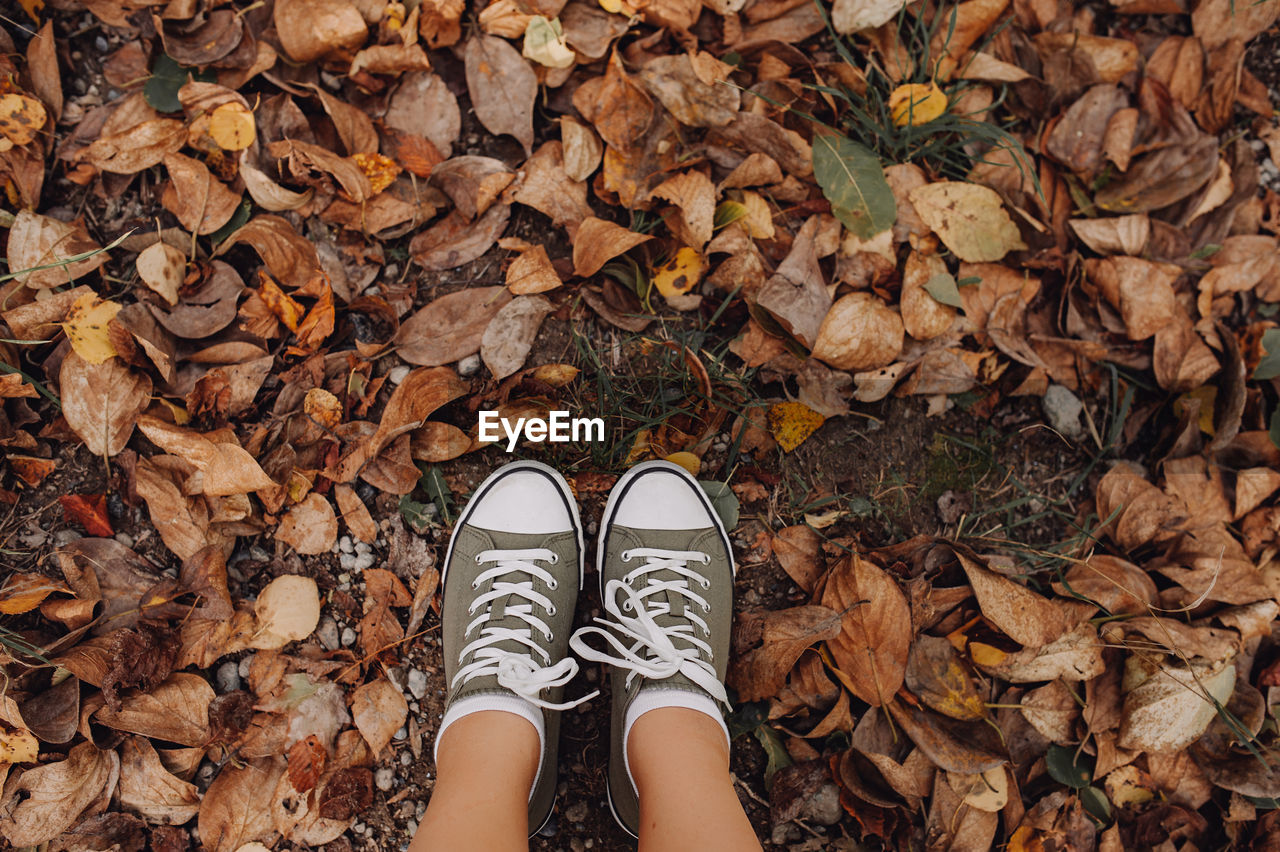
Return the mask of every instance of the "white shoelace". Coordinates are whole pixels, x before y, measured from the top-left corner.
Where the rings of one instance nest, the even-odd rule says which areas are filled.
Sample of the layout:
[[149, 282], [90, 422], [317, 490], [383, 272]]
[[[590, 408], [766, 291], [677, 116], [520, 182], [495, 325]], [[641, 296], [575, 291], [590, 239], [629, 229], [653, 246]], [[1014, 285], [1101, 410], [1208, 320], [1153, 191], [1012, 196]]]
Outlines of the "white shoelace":
[[[557, 578], [535, 562], [557, 563], [560, 558], [549, 548], [505, 550], [491, 549], [476, 555], [477, 564], [496, 563], [494, 567], [482, 571], [473, 582], [473, 590], [492, 580], [492, 588], [473, 599], [468, 615], [480, 614], [467, 626], [464, 637], [480, 627], [479, 636], [464, 647], [459, 656], [460, 661], [474, 652], [473, 660], [459, 669], [449, 685], [451, 689], [476, 677], [495, 674], [499, 684], [536, 706], [551, 710], [569, 709], [596, 696], [597, 691], [574, 701], [558, 704], [547, 702], [538, 696], [543, 690], [563, 686], [575, 676], [579, 668], [576, 660], [568, 656], [553, 665], [548, 651], [533, 638], [535, 629], [548, 643], [555, 637], [549, 627], [535, 612], [535, 605], [549, 616], [555, 616], [555, 603], [534, 588], [534, 580], [540, 581], [553, 590], [558, 586]], [[491, 602], [510, 596], [524, 599], [527, 603], [506, 603], [505, 614], [527, 623], [527, 627], [512, 628], [486, 624], [492, 616]], [[531, 649], [529, 654], [493, 647], [502, 642], [515, 642]], [[511, 575], [527, 575], [529, 579], [513, 580]]]
[[[705, 590], [711, 586], [708, 579], [687, 565], [692, 562], [708, 564], [711, 556], [700, 551], [673, 551], [654, 548], [634, 548], [620, 554], [623, 563], [635, 558], [645, 558], [645, 563], [605, 585], [603, 605], [610, 618], [593, 619], [603, 627], [584, 626], [570, 638], [570, 645], [582, 659], [615, 665], [628, 670], [627, 685], [637, 676], [658, 680], [680, 673], [719, 701], [728, 704], [727, 692], [714, 671], [712, 647], [702, 638], [711, 636], [708, 625], [692, 608], [710, 612], [710, 604], [693, 589], [692, 583]], [[685, 598], [684, 616], [688, 621], [663, 627], [657, 623], [656, 616], [671, 614], [670, 592]], [[614, 653], [594, 650], [582, 638], [590, 632], [603, 636]], [[662, 580], [650, 575], [664, 571], [674, 573], [678, 578]], [[628, 647], [610, 631], [615, 631], [634, 642]], [[685, 642], [683, 648], [675, 645], [676, 638]]]

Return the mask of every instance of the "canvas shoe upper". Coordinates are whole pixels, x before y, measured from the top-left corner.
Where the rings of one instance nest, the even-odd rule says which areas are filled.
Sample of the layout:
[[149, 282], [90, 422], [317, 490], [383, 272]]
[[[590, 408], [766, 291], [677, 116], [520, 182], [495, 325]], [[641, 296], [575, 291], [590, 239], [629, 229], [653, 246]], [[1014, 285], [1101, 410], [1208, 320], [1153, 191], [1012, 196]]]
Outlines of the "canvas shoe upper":
[[505, 464], [480, 485], [461, 514], [449, 543], [443, 578], [442, 633], [448, 699], [436, 744], [453, 721], [480, 710], [501, 710], [522, 716], [538, 731], [542, 756], [529, 800], [530, 835], [541, 829], [549, 819], [554, 805], [560, 711], [592, 698], [596, 692], [572, 702], [562, 702], [564, 687], [578, 671], [578, 664], [567, 653], [574, 611], [582, 580], [582, 531], [575, 503], [565, 480], [550, 467], [530, 460]]
[[[668, 706], [699, 710], [717, 721], [729, 739], [722, 712], [729, 704], [724, 684], [729, 652], [734, 567], [728, 535], [700, 485], [682, 468], [666, 462], [649, 462], [634, 467], [614, 487], [604, 512], [597, 555], [604, 617], [575, 633], [569, 644], [582, 659], [612, 664], [613, 699], [611, 753], [608, 785], [610, 805], [619, 824], [635, 837], [639, 830], [638, 794], [628, 766], [627, 737], [635, 720], [648, 711]], [[590, 646], [586, 639], [603, 639], [604, 651]]]

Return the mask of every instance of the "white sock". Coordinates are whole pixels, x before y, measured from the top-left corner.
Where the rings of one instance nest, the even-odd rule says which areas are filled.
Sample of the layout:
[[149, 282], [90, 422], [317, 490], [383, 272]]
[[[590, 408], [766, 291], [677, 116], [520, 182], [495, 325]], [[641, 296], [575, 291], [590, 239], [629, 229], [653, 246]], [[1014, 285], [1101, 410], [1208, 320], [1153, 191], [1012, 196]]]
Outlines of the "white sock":
[[541, 710], [526, 700], [516, 695], [504, 694], [480, 693], [457, 701], [450, 705], [443, 718], [435, 739], [433, 751], [433, 759], [437, 758], [439, 745], [444, 733], [450, 725], [460, 719], [477, 712], [493, 710], [510, 713], [525, 719], [535, 728], [539, 740], [538, 770], [529, 794], [531, 799], [541, 777], [542, 759], [545, 749], [545, 721]]
[[680, 689], [665, 689], [657, 687], [648, 687], [641, 690], [625, 713], [623, 728], [623, 746], [624, 764], [627, 775], [637, 796], [638, 792], [629, 764], [628, 739], [633, 725], [641, 716], [653, 710], [665, 708], [682, 708], [700, 712], [715, 720], [725, 734], [726, 744], [730, 743], [729, 732], [717, 702], [708, 695]]

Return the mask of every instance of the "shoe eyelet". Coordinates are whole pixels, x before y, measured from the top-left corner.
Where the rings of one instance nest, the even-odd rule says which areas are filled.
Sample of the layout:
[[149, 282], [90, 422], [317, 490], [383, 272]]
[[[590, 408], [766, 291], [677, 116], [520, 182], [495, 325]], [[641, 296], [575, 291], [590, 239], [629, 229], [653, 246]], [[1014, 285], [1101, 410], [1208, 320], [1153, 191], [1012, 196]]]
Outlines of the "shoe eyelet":
[[482, 564], [480, 558], [480, 554], [477, 554], [475, 558], [475, 563], [478, 565]]
[[702, 609], [704, 613], [710, 613], [711, 611], [711, 606], [708, 604], [703, 604]]
[[473, 591], [478, 590], [479, 586], [478, 581], [473, 581], [471, 584], [471, 588]]
[[554, 640], [554, 634], [550, 632], [545, 632], [544, 637], [545, 641], [550, 642]]
[[703, 628], [703, 632], [704, 636], [709, 637], [711, 636], [711, 632], [708, 628]]
[[558, 581], [553, 578], [547, 584], [549, 589], [555, 591], [558, 587]]
[[711, 583], [709, 579], [704, 578], [701, 582], [702, 589], [710, 589]]
[[621, 606], [622, 610], [626, 612], [630, 612], [634, 609], [630, 600], [624, 600]]
[[556, 608], [554, 604], [550, 604], [546, 609], [549, 616], [556, 616]]
[[632, 554], [630, 550], [625, 550], [621, 552], [619, 557], [621, 562], [630, 562]]
[[560, 563], [560, 558], [558, 554], [553, 553], [552, 557], [549, 561], [549, 564], [554, 565]]

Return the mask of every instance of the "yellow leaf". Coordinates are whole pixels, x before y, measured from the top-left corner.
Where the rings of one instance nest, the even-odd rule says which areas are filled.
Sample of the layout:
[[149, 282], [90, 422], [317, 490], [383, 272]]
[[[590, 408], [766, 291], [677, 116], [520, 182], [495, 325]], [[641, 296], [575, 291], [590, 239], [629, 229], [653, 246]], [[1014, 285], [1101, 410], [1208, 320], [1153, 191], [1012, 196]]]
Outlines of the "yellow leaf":
[[241, 103], [233, 101], [221, 105], [214, 109], [210, 116], [208, 132], [210, 136], [219, 147], [226, 151], [236, 151], [246, 149], [254, 142], [256, 135], [256, 123], [253, 113]]
[[186, 256], [177, 248], [162, 242], [157, 242], [142, 251], [136, 261], [137, 271], [144, 284], [162, 297], [171, 305], [177, 305], [179, 290], [185, 279], [187, 263]]
[[968, 648], [971, 660], [978, 665], [991, 667], [998, 666], [1008, 655], [1003, 651], [993, 646], [983, 643], [974, 641], [969, 643]]
[[342, 418], [342, 405], [338, 398], [332, 393], [322, 388], [312, 388], [307, 393], [304, 399], [304, 412], [310, 417], [325, 428], [332, 429], [340, 423]]
[[923, 84], [906, 84], [898, 86], [891, 94], [889, 100], [890, 110], [896, 126], [919, 126], [935, 120], [944, 113], [948, 105], [947, 95], [933, 83]]
[[259, 291], [259, 295], [270, 310], [281, 322], [293, 332], [297, 331], [304, 312], [303, 306], [283, 291], [270, 277], [260, 272], [261, 285]]
[[799, 402], [781, 402], [770, 406], [767, 415], [770, 430], [785, 452], [791, 452], [805, 440], [825, 422], [825, 417]]
[[669, 298], [689, 292], [700, 280], [703, 270], [703, 260], [698, 251], [690, 247], [682, 247], [670, 260], [653, 270], [652, 283], [664, 297]]
[[84, 360], [92, 364], [100, 364], [118, 354], [109, 337], [109, 324], [123, 306], [110, 301], [99, 300], [96, 294], [87, 293], [76, 300], [62, 325], [73, 348]]
[[37, 760], [38, 746], [38, 741], [30, 732], [21, 728], [8, 731], [0, 729], [0, 765], [19, 763], [33, 763]]
[[45, 5], [44, 0], [18, 0], [21, 6], [32, 19], [35, 23], [40, 24], [40, 17], [39, 13], [44, 9]]
[[373, 194], [378, 194], [390, 186], [401, 171], [401, 167], [393, 160], [385, 155], [374, 153], [356, 153], [351, 157], [370, 181]]
[[648, 457], [650, 449], [650, 440], [651, 434], [649, 429], [641, 429], [637, 434], [632, 446], [623, 465], [628, 467]]
[[568, 47], [559, 19], [549, 19], [538, 14], [530, 17], [525, 30], [522, 52], [522, 56], [548, 68], [561, 69], [570, 67], [576, 62], [576, 55], [572, 49]]
[[161, 397], [156, 397], [155, 401], [159, 403], [169, 410], [175, 424], [179, 426], [183, 426], [190, 422], [190, 415], [185, 407], [171, 402]]
[[12, 144], [20, 146], [28, 144], [34, 140], [43, 127], [47, 119], [47, 113], [40, 101], [30, 96], [14, 93], [10, 93], [0, 96], [0, 135], [9, 140]]
[[1203, 385], [1178, 397], [1174, 403], [1174, 413], [1181, 418], [1190, 400], [1199, 400], [1198, 425], [1203, 433], [1212, 437], [1215, 431], [1213, 422], [1216, 399], [1217, 388], [1211, 385]]
[[601, 7], [607, 12], [615, 14], [622, 11], [622, 4], [621, 0], [598, 0]]
[[701, 466], [701, 459], [693, 453], [682, 451], [673, 453], [665, 457], [665, 460], [678, 465], [686, 470], [695, 477], [699, 474]]

